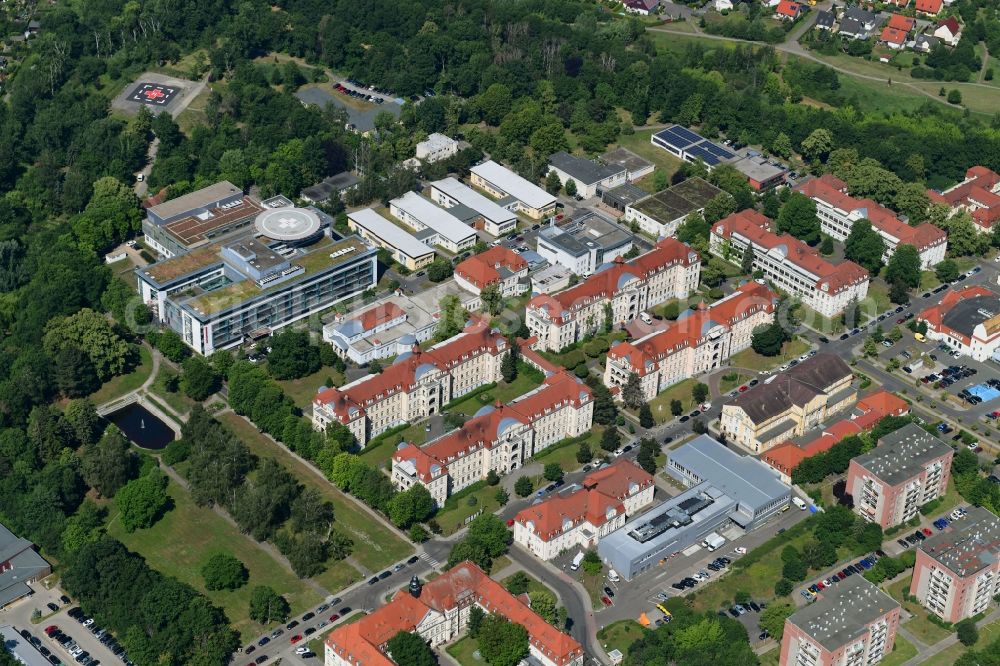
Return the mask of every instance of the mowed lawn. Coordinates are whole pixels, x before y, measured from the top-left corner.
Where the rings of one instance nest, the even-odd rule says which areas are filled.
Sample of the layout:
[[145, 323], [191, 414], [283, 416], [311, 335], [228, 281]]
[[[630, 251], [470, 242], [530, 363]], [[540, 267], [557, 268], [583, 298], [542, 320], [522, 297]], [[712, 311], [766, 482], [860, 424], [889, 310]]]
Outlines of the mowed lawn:
[[889, 586], [886, 590], [891, 596], [901, 603], [904, 609], [912, 615], [911, 619], [900, 623], [919, 640], [929, 646], [937, 643], [949, 635], [950, 631], [928, 620], [928, 612], [918, 603], [904, 600], [902, 595], [904, 591], [908, 592], [911, 582], [912, 576], [908, 576], [903, 579]]
[[895, 637], [893, 650], [888, 656], [884, 657], [880, 663], [883, 666], [900, 666], [918, 654], [916, 647], [898, 632]]
[[780, 355], [769, 357], [757, 353], [751, 348], [742, 351], [731, 357], [729, 366], [757, 371], [769, 370], [779, 366], [809, 351], [809, 345], [801, 340], [795, 339], [784, 344]]
[[[258, 585], [269, 585], [288, 600], [294, 614], [298, 614], [322, 601], [322, 596], [283, 566], [250, 537], [241, 533], [232, 525], [209, 508], [198, 507], [187, 492], [171, 480], [167, 490], [174, 503], [173, 508], [152, 527], [129, 534], [123, 529], [112, 503], [109, 519], [108, 532], [132, 550], [142, 555], [153, 568], [193, 586], [222, 608], [233, 626], [245, 640], [261, 632], [262, 626], [248, 619], [249, 601], [252, 588]], [[233, 591], [206, 591], [199, 569], [215, 553], [230, 553], [243, 562], [250, 574], [247, 585]]]
[[277, 382], [285, 392], [300, 409], [306, 410], [310, 408], [313, 398], [320, 388], [325, 385], [328, 378], [333, 380], [335, 386], [342, 386], [345, 382], [343, 375], [331, 367], [324, 366], [317, 372], [295, 380], [281, 380]]
[[597, 632], [597, 637], [606, 651], [619, 650], [623, 655], [627, 655], [630, 646], [648, 631], [634, 620], [628, 619], [615, 622]]
[[[257, 456], [274, 458], [293, 474], [303, 485], [315, 487], [334, 505], [335, 527], [350, 537], [355, 542], [351, 557], [371, 572], [376, 572], [412, 554], [413, 548], [408, 542], [398, 537], [330, 483], [319, 478], [311, 469], [290, 454], [283, 446], [277, 445], [238, 415], [231, 412], [221, 415], [220, 420], [232, 429]], [[359, 572], [345, 561], [331, 561], [326, 572], [316, 577], [316, 581], [333, 593], [360, 578]]]
[[654, 164], [656, 170], [662, 171], [669, 179], [680, 167], [682, 163], [680, 159], [672, 155], [665, 150], [651, 143], [651, 136], [661, 129], [636, 130], [633, 135], [621, 135], [618, 140], [620, 147], [625, 148]]
[[672, 400], [680, 400], [683, 408], [682, 413], [686, 413], [695, 407], [695, 401], [692, 394], [693, 386], [699, 381], [691, 378], [675, 384], [659, 394], [649, 403], [654, 419], [658, 424], [670, 421], [674, 418], [670, 407]]
[[131, 373], [114, 377], [106, 382], [96, 391], [87, 397], [97, 406], [127, 394], [139, 388], [152, 373], [152, 358], [150, 349], [144, 345], [139, 345], [139, 363]]

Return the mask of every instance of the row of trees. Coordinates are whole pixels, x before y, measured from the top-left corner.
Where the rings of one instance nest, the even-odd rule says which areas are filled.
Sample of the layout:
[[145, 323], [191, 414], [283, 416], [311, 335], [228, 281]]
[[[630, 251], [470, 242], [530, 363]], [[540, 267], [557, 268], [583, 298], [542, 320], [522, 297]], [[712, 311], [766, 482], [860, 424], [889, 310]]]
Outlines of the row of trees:
[[870, 432], [860, 435], [848, 435], [827, 450], [803, 459], [792, 472], [791, 476], [793, 483], [797, 484], [822, 482], [828, 476], [845, 472], [851, 459], [874, 448], [879, 439], [914, 421], [912, 416], [890, 416], [884, 417], [877, 422]]
[[296, 573], [304, 578], [323, 571], [328, 558], [341, 559], [350, 554], [353, 544], [349, 538], [332, 527], [334, 520], [333, 506], [315, 488], [304, 488], [291, 473], [270, 457], [259, 461], [234, 434], [213, 418], [200, 406], [196, 406], [182, 429], [182, 440], [171, 448], [171, 463], [187, 460], [187, 478], [193, 499], [201, 506], [219, 505], [226, 508], [242, 530], [260, 541], [272, 540], [287, 557]]

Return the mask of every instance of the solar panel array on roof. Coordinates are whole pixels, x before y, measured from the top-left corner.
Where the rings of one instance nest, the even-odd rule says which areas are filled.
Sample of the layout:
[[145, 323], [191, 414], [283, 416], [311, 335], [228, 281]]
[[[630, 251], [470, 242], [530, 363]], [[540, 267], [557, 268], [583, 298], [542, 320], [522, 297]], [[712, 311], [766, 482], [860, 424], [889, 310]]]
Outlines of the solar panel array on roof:
[[691, 143], [696, 143], [705, 139], [703, 137], [696, 133], [683, 127], [674, 125], [676, 126], [670, 128], [670, 131], [681, 138], [687, 140]]
[[714, 155], [723, 160], [735, 157], [735, 154], [717, 144], [707, 141], [700, 146], [703, 147]]
[[720, 159], [707, 149], [705, 148], [705, 144], [701, 144], [689, 147], [684, 151], [690, 156], [700, 158], [708, 167], [713, 167], [720, 163]]
[[[685, 129], [678, 126], [674, 126], [660, 131], [655, 136], [663, 142], [680, 150], [684, 150], [689, 146], [703, 140], [703, 138]], [[690, 136], [686, 136], [680, 132], [683, 132]]]

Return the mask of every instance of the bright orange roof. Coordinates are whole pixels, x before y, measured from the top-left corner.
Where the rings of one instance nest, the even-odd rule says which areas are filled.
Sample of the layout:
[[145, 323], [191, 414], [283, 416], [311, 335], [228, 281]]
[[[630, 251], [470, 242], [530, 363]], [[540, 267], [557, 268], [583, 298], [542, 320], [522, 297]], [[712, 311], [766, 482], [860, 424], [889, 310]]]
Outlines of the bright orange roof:
[[502, 279], [498, 268], [503, 267], [513, 273], [528, 269], [528, 264], [520, 255], [503, 246], [495, 246], [477, 255], [473, 255], [458, 264], [455, 268], [455, 273], [472, 284], [481, 289], [490, 284], [497, 283]]
[[942, 7], [942, 0], [916, 0], [916, 11], [929, 14], [935, 14], [939, 13]]
[[901, 30], [886, 26], [883, 30], [880, 37], [880, 41], [893, 44], [901, 44], [905, 43], [907, 35], [906, 31]]
[[792, 0], [781, 0], [776, 9], [776, 13], [785, 16], [793, 18], [797, 17], [802, 8], [801, 4]]
[[738, 233], [758, 246], [769, 250], [783, 246], [786, 261], [800, 267], [817, 277], [816, 288], [823, 288], [824, 284], [828, 293], [835, 294], [850, 286], [858, 284], [868, 279], [869, 275], [862, 267], [851, 261], [844, 261], [838, 264], [834, 264], [822, 258], [817, 252], [802, 241], [786, 233], [779, 235], [762, 226], [761, 218], [768, 219], [753, 210], [745, 210], [731, 215], [713, 225], [712, 233], [727, 239], [734, 233]]
[[624, 514], [625, 510], [621, 501], [598, 490], [580, 489], [568, 495], [555, 494], [539, 504], [527, 507], [517, 514], [515, 521], [523, 525], [530, 525], [531, 530], [544, 541], [548, 541], [585, 522], [597, 528], [603, 525], [611, 518]]
[[887, 24], [888, 27], [905, 32], [912, 30], [915, 25], [915, 19], [896, 13], [898, 14], [893, 14]]
[[789, 441], [770, 449], [761, 456], [761, 460], [777, 470], [789, 475], [804, 459], [827, 451], [847, 436], [854, 435], [872, 428], [882, 417], [902, 415], [909, 412], [909, 405], [903, 400], [885, 390], [881, 390], [871, 394], [858, 401], [856, 408], [862, 414], [849, 418], [843, 419], [825, 428], [819, 436], [811, 441], [799, 444]]
[[313, 399], [314, 404], [323, 404], [329, 407], [344, 421], [352, 420], [369, 406], [400, 391], [409, 391], [418, 377], [431, 370], [447, 371], [474, 356], [486, 353], [496, 355], [506, 348], [506, 341], [503, 336], [489, 328], [487, 323], [481, 320], [465, 328], [463, 333], [428, 351], [424, 351], [415, 346], [410, 354], [401, 356], [381, 372], [343, 387], [323, 389]]
[[592, 275], [579, 284], [555, 295], [541, 294], [532, 298], [528, 304], [529, 308], [546, 310], [550, 319], [557, 323], [561, 322], [575, 311], [597, 300], [612, 298], [630, 280], [645, 280], [657, 273], [679, 264], [688, 266], [700, 261], [698, 254], [688, 246], [673, 238], [667, 238], [658, 242], [653, 250], [629, 261], [625, 262], [619, 258], [614, 265]]
[[955, 304], [964, 299], [980, 296], [996, 296], [993, 292], [982, 286], [967, 286], [959, 290], [952, 289], [947, 291], [939, 303], [929, 307], [920, 313], [918, 320], [925, 320], [931, 329], [939, 331], [946, 329], [950, 336], [960, 339], [966, 344], [970, 344], [971, 340], [968, 336], [943, 324], [943, 318], [952, 308]]
[[396, 319], [407, 314], [402, 309], [393, 302], [390, 301], [362, 313], [355, 318], [360, 322], [364, 331], [369, 331], [380, 325]]
[[571, 637], [559, 631], [489, 577], [471, 561], [464, 561], [438, 578], [423, 585], [419, 598], [415, 598], [406, 591], [399, 591], [390, 602], [354, 623], [339, 626], [328, 635], [325, 642], [337, 655], [355, 666], [395, 666], [383, 652], [387, 641], [400, 631], [413, 632], [427, 614], [433, 612], [444, 613], [470, 603], [476, 603], [489, 612], [495, 612], [513, 622], [524, 626], [528, 633], [530, 645], [559, 666], [563, 666], [582, 655], [582, 646]]
[[609, 466], [589, 473], [582, 482], [584, 488], [597, 490], [605, 494], [622, 500], [652, 485], [654, 481], [652, 476], [636, 464], [626, 458], [620, 458]]

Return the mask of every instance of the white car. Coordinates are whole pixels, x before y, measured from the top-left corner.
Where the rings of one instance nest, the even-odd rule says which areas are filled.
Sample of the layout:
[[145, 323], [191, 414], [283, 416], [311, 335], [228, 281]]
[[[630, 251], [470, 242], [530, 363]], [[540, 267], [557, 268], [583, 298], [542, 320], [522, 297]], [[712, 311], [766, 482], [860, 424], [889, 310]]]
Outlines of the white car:
[[734, 552], [742, 555], [747, 553], [747, 548], [745, 547], [739, 546], [734, 549]]
[[301, 647], [296, 648], [295, 652], [296, 654], [301, 655], [305, 654], [311, 650], [309, 648], [305, 646], [301, 646]]
[[962, 509], [955, 509], [950, 515], [951, 520], [957, 520], [965, 515], [965, 511]]

